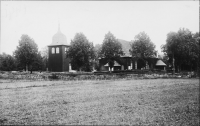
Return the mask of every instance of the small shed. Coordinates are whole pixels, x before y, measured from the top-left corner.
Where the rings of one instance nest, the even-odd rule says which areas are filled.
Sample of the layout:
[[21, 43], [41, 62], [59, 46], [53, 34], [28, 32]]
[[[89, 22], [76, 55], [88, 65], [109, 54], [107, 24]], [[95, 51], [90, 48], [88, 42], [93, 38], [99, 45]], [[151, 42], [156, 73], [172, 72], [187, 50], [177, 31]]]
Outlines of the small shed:
[[157, 60], [156, 65], [155, 64], [156, 69], [162, 70], [166, 70], [166, 64], [161, 60]]

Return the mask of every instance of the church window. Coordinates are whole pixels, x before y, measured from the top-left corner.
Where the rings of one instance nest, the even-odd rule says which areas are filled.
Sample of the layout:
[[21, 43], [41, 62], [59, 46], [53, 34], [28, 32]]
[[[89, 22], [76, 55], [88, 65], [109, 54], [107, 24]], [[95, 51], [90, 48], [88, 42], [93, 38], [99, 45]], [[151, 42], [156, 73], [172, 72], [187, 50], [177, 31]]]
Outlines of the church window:
[[56, 48], [56, 52], [58, 55], [59, 51], [59, 47]]
[[52, 48], [52, 54], [55, 54], [55, 48]]

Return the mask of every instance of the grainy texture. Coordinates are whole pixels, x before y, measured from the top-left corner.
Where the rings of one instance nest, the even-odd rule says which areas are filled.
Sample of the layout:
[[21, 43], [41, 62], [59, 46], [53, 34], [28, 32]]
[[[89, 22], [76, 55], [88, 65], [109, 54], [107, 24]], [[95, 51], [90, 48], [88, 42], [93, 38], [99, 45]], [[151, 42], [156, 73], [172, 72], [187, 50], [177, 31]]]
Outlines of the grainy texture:
[[47, 124], [60, 124], [89, 125], [93, 124], [98, 125], [110, 124], [115, 125], [119, 124], [142, 125], [199, 125], [199, 79], [149, 79], [147, 80], [139, 80], [95, 81], [49, 81], [27, 82], [17, 82], [13, 83], [0, 80], [0, 124], [40, 124], [38, 125]]

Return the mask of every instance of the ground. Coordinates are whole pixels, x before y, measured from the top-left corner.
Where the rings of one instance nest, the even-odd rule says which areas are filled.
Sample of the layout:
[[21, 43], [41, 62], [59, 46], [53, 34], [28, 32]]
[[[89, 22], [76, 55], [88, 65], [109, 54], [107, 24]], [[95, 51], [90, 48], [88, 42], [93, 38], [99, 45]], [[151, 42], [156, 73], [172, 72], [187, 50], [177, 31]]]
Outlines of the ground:
[[119, 125], [119, 124], [126, 125], [199, 125], [199, 79], [152, 79], [122, 80], [85, 81], [46, 81], [24, 82], [12, 82], [4, 80], [0, 80], [0, 124], [36, 124], [40, 125], [47, 124], [68, 124], [79, 125], [102, 125], [106, 124]]

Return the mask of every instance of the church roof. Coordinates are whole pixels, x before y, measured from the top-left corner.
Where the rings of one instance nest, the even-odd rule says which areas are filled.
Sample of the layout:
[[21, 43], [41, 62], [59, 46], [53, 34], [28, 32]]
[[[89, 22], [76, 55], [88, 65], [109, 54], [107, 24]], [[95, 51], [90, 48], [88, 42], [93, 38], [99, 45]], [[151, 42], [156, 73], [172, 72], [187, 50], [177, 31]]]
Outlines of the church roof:
[[66, 36], [62, 33], [61, 33], [60, 29], [60, 25], [58, 28], [58, 32], [53, 36], [51, 45], [49, 46], [56, 45], [67, 45], [67, 41]]
[[162, 60], [158, 60], [156, 64], [156, 66], [166, 66], [166, 65]]
[[117, 40], [122, 44], [122, 50], [124, 51], [125, 55], [123, 56], [120, 57], [131, 57], [129, 50], [131, 47], [131, 42], [120, 39]]

